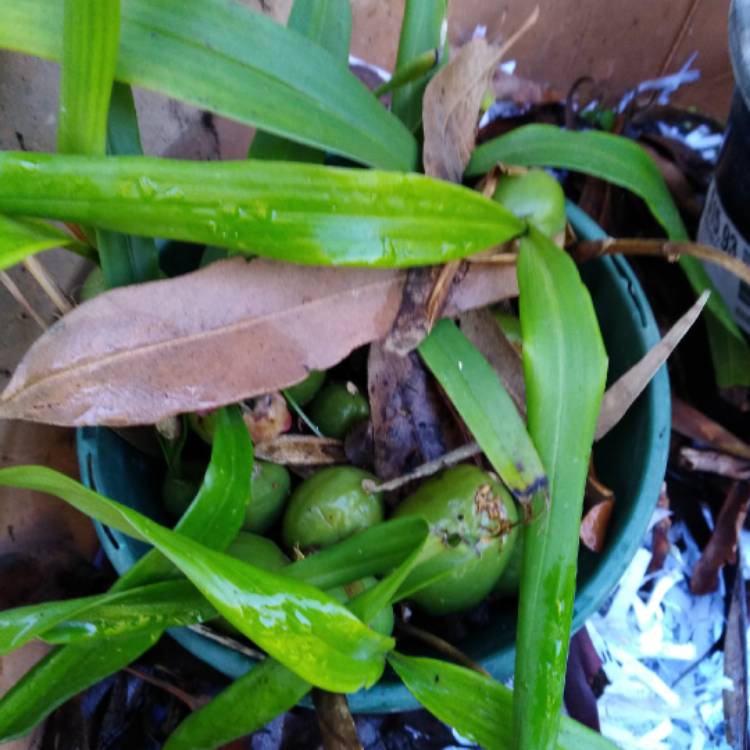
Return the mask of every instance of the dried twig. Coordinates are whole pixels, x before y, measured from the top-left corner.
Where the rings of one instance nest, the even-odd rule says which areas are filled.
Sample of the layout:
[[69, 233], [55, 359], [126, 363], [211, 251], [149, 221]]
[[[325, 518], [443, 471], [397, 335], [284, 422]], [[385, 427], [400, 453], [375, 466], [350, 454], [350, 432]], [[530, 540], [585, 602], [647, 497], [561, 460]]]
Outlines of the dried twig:
[[37, 258], [32, 255], [23, 260], [23, 266], [27, 269], [53, 304], [57, 309], [59, 313], [64, 315], [74, 308], [73, 307], [61, 290], [56, 282]]
[[183, 702], [190, 710], [195, 711], [199, 709], [208, 703], [210, 699], [207, 697], [196, 697], [164, 680], [140, 671], [132, 667], [125, 667], [125, 671], [133, 675], [144, 682], [148, 683], [165, 691]]
[[312, 692], [316, 715], [321, 732], [324, 750], [363, 750], [358, 737], [355, 724], [348, 705], [346, 695], [326, 691], [315, 688]]
[[705, 444], [718, 451], [731, 454], [750, 461], [750, 446], [727, 430], [722, 426], [679, 398], [673, 397], [672, 402], [672, 429], [679, 434]]
[[729, 492], [718, 515], [715, 528], [692, 573], [690, 581], [690, 589], [693, 594], [700, 595], [717, 590], [719, 573], [724, 564], [736, 562], [736, 554], [739, 536], [746, 517], [750, 503], [750, 485], [746, 482], [735, 482]]
[[422, 641], [449, 658], [459, 664], [475, 671], [487, 677], [492, 677], [486, 669], [448, 642], [441, 638], [429, 632], [403, 622], [398, 622], [396, 625], [397, 629], [405, 635]]
[[25, 296], [9, 275], [4, 271], [0, 271], [0, 281], [23, 309], [43, 330], [47, 330], [47, 325], [43, 318], [37, 313], [28, 301]]
[[683, 447], [680, 451], [680, 464], [689, 470], [707, 472], [738, 480], [745, 480], [750, 479], [750, 461], [716, 451], [706, 451]]
[[608, 238], [603, 240], [578, 242], [566, 248], [578, 263], [606, 255], [618, 254], [651, 256], [660, 257], [672, 262], [676, 261], [681, 255], [686, 255], [710, 262], [727, 270], [747, 283], [750, 283], [750, 267], [739, 259], [715, 248], [703, 244], [655, 239], [622, 239]]
[[481, 453], [482, 449], [477, 443], [472, 442], [447, 453], [439, 458], [421, 465], [411, 472], [380, 484], [372, 480], [363, 480], [362, 487], [368, 493], [393, 491], [410, 482], [430, 476], [441, 470]]
[[232, 650], [242, 654], [256, 661], [262, 660], [266, 657], [264, 653], [240, 642], [233, 638], [219, 633], [212, 628], [202, 624], [194, 624], [186, 627], [204, 637], [214, 641]]

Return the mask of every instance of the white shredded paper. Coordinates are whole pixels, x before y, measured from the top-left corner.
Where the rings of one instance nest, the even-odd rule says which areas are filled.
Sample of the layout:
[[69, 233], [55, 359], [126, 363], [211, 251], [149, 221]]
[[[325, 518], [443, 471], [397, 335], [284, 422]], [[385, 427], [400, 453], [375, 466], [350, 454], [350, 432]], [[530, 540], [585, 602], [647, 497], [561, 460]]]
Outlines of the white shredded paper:
[[[693, 596], [689, 589], [690, 574], [701, 552], [683, 522], [674, 522], [668, 533], [671, 549], [662, 569], [654, 574], [647, 574], [651, 553], [650, 531], [605, 607], [590, 619], [586, 626], [603, 663], [609, 683], [598, 702], [602, 733], [626, 750], [732, 750], [725, 740], [722, 691], [733, 687], [723, 672], [723, 654], [719, 651], [707, 655], [722, 633], [725, 620], [722, 590], [703, 596]], [[650, 527], [664, 516], [664, 510], [657, 509]], [[750, 533], [742, 533], [750, 544]], [[749, 564], [744, 571], [746, 577], [750, 571]]]

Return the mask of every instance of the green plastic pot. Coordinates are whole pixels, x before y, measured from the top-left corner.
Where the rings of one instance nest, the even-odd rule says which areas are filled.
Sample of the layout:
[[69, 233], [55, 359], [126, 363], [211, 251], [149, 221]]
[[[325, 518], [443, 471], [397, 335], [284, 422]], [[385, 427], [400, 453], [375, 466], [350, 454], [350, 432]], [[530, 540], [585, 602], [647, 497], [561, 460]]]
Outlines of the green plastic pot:
[[[615, 491], [616, 499], [605, 550], [599, 555], [581, 548], [573, 623], [574, 631], [582, 626], [586, 619], [602, 606], [618, 582], [642, 541], [657, 500], [666, 465], [670, 430], [670, 392], [667, 371], [663, 366], [620, 424], [595, 446], [596, 467], [601, 480]], [[593, 297], [610, 360], [609, 379], [610, 383], [636, 362], [660, 339], [650, 307], [636, 278], [624, 258], [613, 257], [587, 263], [580, 269]], [[107, 428], [80, 428], [77, 435], [79, 460], [84, 483], [104, 494], [168, 524], [159, 500], [163, 466], [142, 454]], [[471, 640], [457, 645], [502, 681], [513, 675], [516, 608], [509, 605], [486, 629], [472, 632]], [[168, 632], [190, 652], [233, 679], [252, 669], [253, 660], [182, 627]], [[354, 712], [379, 713], [417, 709], [418, 704], [393, 675], [387, 673], [377, 686], [350, 696], [350, 706]], [[97, 531], [105, 552], [120, 575], [146, 551], [147, 547], [118, 532], [97, 524]], [[569, 216], [579, 236], [588, 240], [604, 237], [599, 227], [574, 207], [569, 206]]]

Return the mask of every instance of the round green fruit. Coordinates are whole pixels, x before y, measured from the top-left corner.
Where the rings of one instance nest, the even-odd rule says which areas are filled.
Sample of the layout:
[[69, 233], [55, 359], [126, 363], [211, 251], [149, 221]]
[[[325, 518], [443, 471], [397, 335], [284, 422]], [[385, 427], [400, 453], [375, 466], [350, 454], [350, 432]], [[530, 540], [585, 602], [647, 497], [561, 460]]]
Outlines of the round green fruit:
[[[344, 586], [340, 586], [326, 591], [330, 596], [340, 603], [345, 604], [350, 600], [369, 589], [378, 582], [374, 577], [366, 577], [358, 581], [353, 582]], [[394, 616], [392, 606], [388, 605], [379, 611], [373, 620], [369, 623], [371, 628], [382, 635], [389, 636], [392, 634], [394, 626]]]
[[286, 394], [292, 398], [299, 406], [303, 406], [310, 402], [320, 389], [325, 381], [326, 375], [326, 371], [311, 370], [306, 378], [300, 382], [286, 389]]
[[380, 493], [368, 493], [361, 487], [364, 479], [375, 479], [371, 474], [353, 467], [343, 466], [322, 469], [301, 483], [292, 494], [283, 519], [282, 539], [288, 551], [296, 547], [303, 549], [329, 546], [383, 520], [383, 499]]
[[564, 194], [560, 185], [554, 178], [541, 169], [531, 169], [526, 174], [500, 176], [493, 198], [520, 218], [526, 219], [549, 237], [555, 237], [565, 229], [565, 211]]
[[251, 478], [251, 498], [246, 509], [246, 517], [242, 528], [248, 531], [262, 533], [268, 530], [278, 519], [281, 515], [286, 499], [289, 495], [291, 482], [289, 473], [285, 466], [256, 459]]
[[289, 560], [275, 542], [263, 536], [245, 531], [241, 531], [227, 549], [226, 554], [269, 572], [279, 572], [289, 564]]
[[443, 615], [466, 610], [478, 604], [491, 592], [501, 575], [515, 543], [518, 514], [512, 498], [502, 485], [490, 475], [470, 465], [461, 465], [449, 469], [425, 482], [397, 508], [394, 517], [419, 516], [429, 524], [431, 533], [441, 542], [440, 551], [420, 566], [420, 579], [426, 579], [445, 573], [442, 577], [418, 591], [412, 598], [430, 614]]
[[332, 383], [325, 386], [312, 401], [308, 409], [308, 415], [325, 436], [338, 439], [342, 439], [354, 424], [369, 417], [370, 412], [368, 402], [353, 384]]

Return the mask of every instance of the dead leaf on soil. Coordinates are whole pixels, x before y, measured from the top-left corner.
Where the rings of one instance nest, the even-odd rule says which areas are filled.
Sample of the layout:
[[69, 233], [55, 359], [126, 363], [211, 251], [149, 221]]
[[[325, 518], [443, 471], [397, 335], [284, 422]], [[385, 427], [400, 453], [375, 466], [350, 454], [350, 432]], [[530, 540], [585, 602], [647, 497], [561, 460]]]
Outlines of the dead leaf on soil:
[[721, 425], [677, 397], [672, 397], [672, 429], [679, 434], [700, 442], [720, 452], [728, 453], [750, 461], [750, 446], [727, 430]]
[[[207, 410], [280, 389], [301, 381], [311, 369], [328, 369], [359, 346], [383, 338], [392, 327], [401, 299], [406, 272], [393, 270], [304, 267], [265, 260], [246, 261], [237, 257], [177, 278], [111, 290], [78, 307], [49, 329], [29, 350], [0, 398], [0, 418], [15, 418], [71, 426], [99, 424], [117, 426], [153, 423], [178, 412]], [[444, 313], [451, 315], [517, 295], [516, 269], [475, 265], [452, 289]]]
[[709, 297], [709, 292], [705, 291], [691, 307], [672, 327], [656, 346], [647, 352], [643, 358], [616, 381], [605, 393], [603, 399], [594, 439], [599, 440], [605, 435], [619, 422], [636, 399], [642, 392], [699, 316]]
[[718, 576], [721, 569], [726, 563], [736, 563], [739, 534], [745, 521], [750, 503], [750, 485], [746, 482], [734, 482], [724, 502], [717, 518], [715, 528], [692, 573], [690, 584], [691, 592], [696, 595], [702, 595], [716, 590], [718, 586]]

